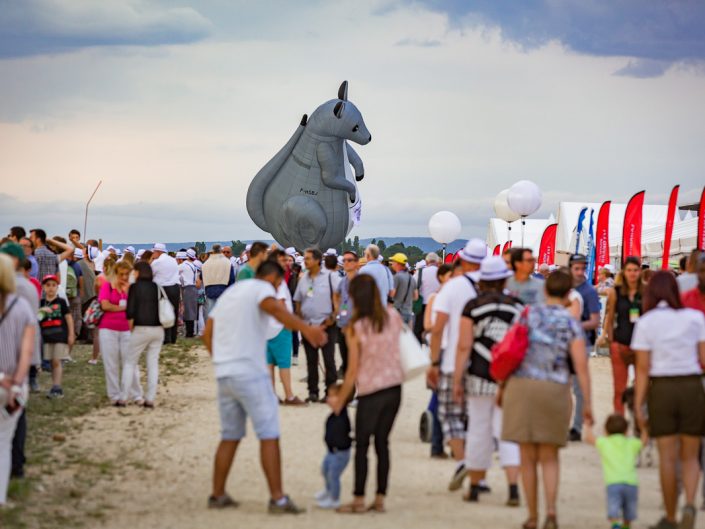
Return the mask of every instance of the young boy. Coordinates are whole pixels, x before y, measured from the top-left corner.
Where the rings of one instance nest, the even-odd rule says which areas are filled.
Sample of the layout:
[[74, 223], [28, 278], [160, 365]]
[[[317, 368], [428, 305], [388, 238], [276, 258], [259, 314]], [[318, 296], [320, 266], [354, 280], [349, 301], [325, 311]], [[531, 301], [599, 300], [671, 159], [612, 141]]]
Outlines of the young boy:
[[[340, 505], [340, 478], [350, 460], [352, 441], [350, 434], [351, 430], [351, 425], [346, 407], [343, 408], [340, 414], [331, 413], [326, 421], [325, 440], [328, 451], [323, 461], [322, 468], [326, 489], [316, 494], [317, 505], [323, 509], [337, 509]], [[328, 387], [326, 402], [333, 409], [338, 403], [340, 390], [342, 386], [338, 384], [333, 384]]]
[[637, 518], [638, 494], [638, 482], [636, 470], [636, 462], [642, 446], [641, 440], [635, 438], [627, 437], [628, 423], [622, 415], [614, 414], [608, 417], [605, 424], [606, 437], [595, 438], [592, 427], [587, 428], [585, 439], [588, 443], [596, 446], [602, 461], [604, 477], [607, 487], [607, 503], [608, 517], [612, 529], [628, 529], [633, 521]]
[[74, 322], [67, 302], [58, 296], [59, 281], [56, 275], [46, 275], [42, 281], [44, 296], [40, 303], [39, 317], [43, 346], [43, 355], [45, 360], [51, 361], [52, 369], [52, 387], [47, 396], [49, 398], [63, 398], [63, 391], [61, 387], [62, 375], [62, 361], [69, 357], [69, 348], [73, 345], [75, 337], [74, 332]]

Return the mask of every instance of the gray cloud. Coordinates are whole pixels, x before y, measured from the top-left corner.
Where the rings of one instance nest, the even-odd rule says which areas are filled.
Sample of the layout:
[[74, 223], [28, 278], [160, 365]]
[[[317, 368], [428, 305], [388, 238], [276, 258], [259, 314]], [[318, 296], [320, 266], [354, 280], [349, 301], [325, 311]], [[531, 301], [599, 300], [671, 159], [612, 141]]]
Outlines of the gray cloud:
[[647, 2], [640, 0], [565, 0], [558, 2], [547, 0], [528, 0], [509, 4], [493, 0], [404, 0], [404, 4], [419, 4], [435, 11], [446, 13], [453, 26], [499, 26], [503, 37], [529, 49], [541, 46], [555, 39], [578, 53], [599, 56], [625, 56], [637, 59], [615, 73], [637, 77], [652, 77], [661, 75], [673, 64], [684, 61], [705, 61], [705, 3], [699, 0], [654, 0]]
[[430, 39], [422, 39], [406, 38], [402, 39], [395, 43], [396, 46], [404, 46], [423, 47], [427, 48], [438, 47], [442, 45], [442, 43], [440, 40]]
[[123, 46], [127, 45], [150, 46], [190, 43], [207, 37], [212, 31], [212, 24], [194, 9], [181, 7], [157, 7], [146, 2], [122, 2], [115, 0], [102, 0], [98, 2], [77, 2], [69, 0], [24, 0], [20, 2], [9, 0], [0, 0], [0, 58], [18, 57], [42, 54], [62, 53], [87, 47], [102, 46]]

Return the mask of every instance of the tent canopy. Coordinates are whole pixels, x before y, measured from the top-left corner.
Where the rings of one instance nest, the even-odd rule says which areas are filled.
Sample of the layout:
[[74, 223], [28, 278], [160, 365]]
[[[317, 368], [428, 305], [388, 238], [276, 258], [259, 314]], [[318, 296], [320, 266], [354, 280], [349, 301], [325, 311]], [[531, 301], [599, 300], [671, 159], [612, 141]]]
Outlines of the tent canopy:
[[[669, 255], [673, 256], [690, 253], [696, 246], [698, 217], [694, 217], [678, 222], [677, 217], [674, 224]], [[662, 257], [663, 247], [665, 236], [665, 230], [664, 215], [661, 225], [642, 230], [642, 256], [647, 257], [658, 258]], [[619, 257], [621, 253], [622, 238], [621, 235], [617, 238], [610, 241], [610, 254], [614, 257]]]

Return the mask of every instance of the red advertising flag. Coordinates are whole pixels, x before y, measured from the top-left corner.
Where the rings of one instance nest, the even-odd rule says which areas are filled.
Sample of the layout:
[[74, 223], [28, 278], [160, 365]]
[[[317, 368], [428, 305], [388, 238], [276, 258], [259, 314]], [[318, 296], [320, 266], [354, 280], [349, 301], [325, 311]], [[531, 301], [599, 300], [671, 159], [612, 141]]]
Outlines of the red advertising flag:
[[663, 271], [669, 269], [669, 258], [671, 242], [672, 237], [674, 220], [676, 213], [679, 188], [677, 184], [672, 190], [669, 201], [667, 215], [665, 230], [665, 234], [663, 246], [662, 267]]
[[493, 252], [493, 256], [499, 256], [500, 254], [501, 249], [501, 245], [497, 244], [499, 245], [496, 245]]
[[594, 277], [596, 282], [598, 279], [598, 274], [599, 270], [610, 263], [609, 242], [609, 221], [611, 201], [605, 201], [602, 205], [599, 211], [595, 234], [595, 270]]
[[622, 251], [622, 265], [627, 257], [633, 256], [641, 259], [642, 216], [645, 191], [642, 191], [635, 194], [629, 201], [626, 208], [623, 226]]
[[544, 264], [551, 265], [555, 264], [555, 250], [556, 236], [558, 224], [549, 224], [545, 229], [541, 239], [539, 251], [538, 262], [539, 265]]
[[445, 264], [449, 264], [453, 263], [455, 255], [453, 253], [450, 253], [446, 254], [444, 262]]
[[511, 248], [511, 241], [507, 241], [504, 245], [502, 249], [502, 254], [504, 254], [507, 250]]
[[705, 250], [705, 189], [704, 187], [700, 200], [698, 217], [697, 238], [696, 244], [698, 250]]

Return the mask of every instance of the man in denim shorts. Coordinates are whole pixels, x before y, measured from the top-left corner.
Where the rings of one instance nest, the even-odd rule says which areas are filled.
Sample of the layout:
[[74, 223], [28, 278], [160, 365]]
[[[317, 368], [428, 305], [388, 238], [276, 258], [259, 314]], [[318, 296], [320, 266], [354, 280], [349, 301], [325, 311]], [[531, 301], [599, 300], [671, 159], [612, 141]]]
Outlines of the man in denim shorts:
[[290, 329], [301, 332], [310, 343], [321, 345], [326, 342], [326, 334], [322, 327], [308, 325], [288, 311], [276, 298], [276, 290], [283, 279], [284, 271], [278, 263], [266, 262], [258, 267], [256, 279], [239, 282], [224, 292], [209, 315], [203, 340], [212, 357], [218, 386], [218, 401], [221, 423], [221, 440], [215, 456], [213, 492], [208, 501], [210, 508], [235, 507], [239, 504], [225, 492], [225, 484], [240, 440], [245, 436], [247, 415], [251, 418], [256, 435], [260, 441], [261, 459], [271, 495], [268, 509], [271, 514], [296, 514], [303, 512], [283, 492], [280, 461], [278, 402], [272, 386], [266, 360], [266, 339], [270, 318], [273, 317]]

